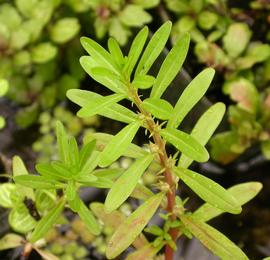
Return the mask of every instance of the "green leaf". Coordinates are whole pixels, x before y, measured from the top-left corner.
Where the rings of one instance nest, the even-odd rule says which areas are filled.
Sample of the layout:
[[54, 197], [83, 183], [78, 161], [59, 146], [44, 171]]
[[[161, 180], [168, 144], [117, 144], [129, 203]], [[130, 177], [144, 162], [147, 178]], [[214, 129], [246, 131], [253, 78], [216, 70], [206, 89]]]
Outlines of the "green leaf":
[[[220, 102], [218, 102], [210, 107], [200, 118], [195, 125], [191, 133], [191, 136], [195, 138], [201, 145], [205, 146], [213, 134], [220, 123], [224, 115], [225, 111], [226, 108], [224, 104]], [[178, 165], [183, 168], [188, 168], [192, 162], [192, 159], [183, 154], [182, 153], [179, 160]]]
[[[103, 151], [105, 146], [112, 140], [114, 136], [109, 134], [103, 133], [91, 133], [90, 138], [93, 138], [97, 140], [97, 148], [99, 151]], [[143, 156], [147, 154], [147, 153], [144, 149], [139, 146], [132, 143], [131, 143], [126, 150], [123, 155], [127, 157], [136, 158], [142, 157]]]
[[16, 234], [10, 233], [9, 233], [5, 235], [0, 239], [0, 251], [10, 249], [22, 246], [24, 241], [23, 237], [20, 236]]
[[74, 181], [69, 181], [66, 188], [65, 193], [66, 197], [68, 201], [71, 201], [75, 199], [77, 192], [76, 194], [77, 190], [76, 185]]
[[96, 146], [96, 140], [93, 140], [84, 145], [83, 146], [79, 153], [79, 169], [82, 169], [86, 163], [93, 152]]
[[140, 27], [147, 23], [149, 23], [152, 19], [150, 15], [146, 12], [145, 12], [141, 6], [137, 5], [127, 4], [125, 7], [119, 14], [119, 18], [121, 22], [125, 25], [129, 27]]
[[100, 225], [99, 225], [91, 211], [89, 210], [83, 202], [84, 201], [79, 200], [80, 205], [79, 206], [78, 213], [81, 219], [85, 224], [88, 230], [94, 235], [99, 235], [101, 231]]
[[[241, 206], [245, 204], [252, 199], [260, 192], [262, 188], [262, 184], [258, 182], [249, 182], [245, 183], [242, 183], [234, 186], [228, 189], [228, 192], [235, 198], [238, 205]], [[224, 211], [214, 207], [208, 203], [205, 203], [193, 213], [193, 216], [200, 220], [204, 222], [206, 222], [224, 213]]]
[[87, 160], [83, 166], [80, 170], [79, 175], [86, 175], [90, 173], [96, 168], [100, 161], [100, 152], [96, 151], [93, 151], [91, 155]]
[[166, 120], [170, 118], [173, 112], [173, 108], [171, 104], [165, 100], [157, 98], [148, 98], [143, 101], [142, 106], [145, 110], [151, 113], [154, 117], [164, 120]]
[[22, 160], [19, 156], [14, 156], [12, 159], [13, 176], [28, 175], [28, 172]]
[[[61, 167], [56, 167], [60, 164], [62, 165], [61, 163], [57, 162], [53, 162], [52, 164], [42, 163], [40, 163], [35, 166], [37, 171], [43, 176], [49, 179], [64, 180], [70, 179], [71, 177], [69, 173], [69, 170], [68, 172], [66, 168], [64, 171], [62, 166], [60, 170], [58, 169]], [[54, 165], [57, 164], [57, 166]]]
[[160, 54], [165, 46], [170, 34], [172, 24], [169, 20], [168, 22], [164, 23], [154, 34], [148, 44], [140, 60], [136, 70], [135, 75], [145, 75], [149, 70], [153, 64], [154, 62]]
[[[128, 123], [134, 122], [137, 118], [137, 115], [133, 112], [123, 106], [122, 106], [118, 104], [114, 104], [110, 106], [105, 108], [104, 108], [103, 112], [99, 114], [101, 115], [121, 122]], [[87, 105], [89, 101], [89, 100], [101, 98], [102, 96], [96, 93], [84, 90], [74, 89], [67, 91], [67, 97], [72, 101], [82, 107]]]
[[175, 45], [170, 51], [162, 64], [157, 76], [156, 80], [152, 89], [150, 97], [153, 98], [160, 98], [166, 89], [171, 83], [174, 79], [180, 70], [185, 59], [188, 51], [190, 39], [189, 35], [185, 34], [184, 36], [177, 41]]
[[56, 183], [52, 181], [47, 178], [42, 176], [32, 175], [23, 175], [19, 176], [16, 176], [13, 178], [15, 182], [24, 186], [36, 189], [55, 189], [56, 187], [55, 185]]
[[5, 79], [0, 79], [0, 97], [4, 96], [8, 91], [9, 87], [9, 84], [7, 80]]
[[252, 33], [247, 24], [243, 23], [234, 23], [230, 25], [226, 34], [223, 38], [223, 46], [225, 50], [226, 50], [230, 57], [235, 58], [241, 54], [244, 51], [250, 40], [251, 36]]
[[139, 76], [135, 76], [134, 80], [132, 82], [132, 86], [136, 88], [143, 89], [147, 89], [151, 87], [154, 83], [155, 82], [155, 78], [153, 76], [145, 75], [137, 75]]
[[124, 57], [119, 45], [117, 41], [113, 38], [109, 38], [108, 43], [108, 48], [116, 63], [117, 64], [121, 67], [123, 65], [124, 61]]
[[140, 127], [140, 123], [139, 121], [135, 121], [125, 127], [113, 137], [102, 152], [101, 155], [101, 159], [99, 165], [102, 167], [106, 167], [108, 166], [115, 161], [121, 156], [122, 156], [132, 141], [137, 132]]
[[130, 196], [131, 197], [141, 200], [146, 200], [150, 198], [152, 195], [153, 197], [153, 192], [148, 188], [144, 185], [140, 183], [137, 183], [136, 187], [135, 188]]
[[110, 188], [109, 189], [113, 186], [113, 182], [110, 178], [102, 177], [98, 177], [94, 176], [98, 179], [91, 181], [87, 181], [83, 180], [82, 182], [80, 179], [80, 184], [81, 182], [82, 186], [91, 187], [102, 188], [106, 189]]
[[173, 112], [169, 121], [168, 122], [168, 127], [173, 128], [177, 128], [183, 120], [188, 113], [204, 95], [210, 85], [215, 73], [214, 69], [210, 68], [207, 68], [197, 75], [188, 85], [180, 97], [176, 104]]
[[190, 188], [201, 198], [213, 206], [227, 212], [234, 214], [238, 214], [242, 211], [241, 206], [237, 202], [235, 197], [225, 189], [217, 183], [208, 178], [193, 171], [186, 169], [181, 169], [175, 168], [174, 173]]
[[71, 165], [78, 168], [79, 164], [79, 151], [77, 142], [75, 137], [71, 136], [68, 143], [69, 147], [68, 151], [69, 155], [69, 160]]
[[56, 222], [60, 216], [63, 210], [65, 205], [65, 201], [63, 200], [62, 200], [46, 215], [38, 222], [30, 238], [30, 241], [33, 243], [42, 238], [43, 238]]
[[77, 33], [79, 32], [80, 28], [80, 24], [78, 19], [76, 18], [67, 17], [59, 20], [54, 24], [52, 26], [50, 29], [50, 36], [53, 41], [59, 44], [62, 44], [67, 42], [74, 38]]
[[59, 258], [58, 257], [54, 255], [50, 252], [46, 250], [38, 248], [39, 247], [34, 246], [35, 251], [43, 258], [41, 259], [48, 260], [59, 260]]
[[160, 131], [161, 136], [167, 141], [177, 148], [182, 153], [196, 161], [200, 162], [204, 162], [208, 160], [209, 159], [209, 155], [207, 151], [204, 146], [201, 145], [197, 140], [186, 133], [176, 129], [168, 129], [168, 128]]
[[59, 121], [57, 121], [56, 126], [56, 134], [57, 138], [58, 150], [59, 156], [62, 162], [68, 165], [69, 165], [69, 152], [68, 137], [64, 128], [63, 124]]
[[16, 189], [16, 188], [15, 184], [11, 183], [4, 183], [0, 185], [0, 206], [6, 208], [12, 208], [13, 206], [12, 200], [11, 199], [11, 195]]
[[31, 57], [33, 62], [35, 63], [42, 64], [47, 62], [53, 59], [57, 54], [58, 49], [53, 45], [49, 42], [45, 43], [41, 43], [37, 45], [32, 49], [31, 50]]
[[116, 209], [130, 196], [132, 192], [135, 188], [139, 180], [143, 174], [154, 158], [154, 155], [150, 154], [148, 155], [138, 159], [121, 175], [113, 185], [108, 194], [105, 201], [105, 206], [107, 211], [110, 212]]
[[141, 248], [136, 250], [135, 252], [128, 254], [127, 258], [124, 260], [137, 260], [150, 259], [154, 259], [154, 258], [161, 249], [163, 245], [162, 246], [154, 247], [153, 245], [149, 244], [147, 245], [146, 245]]
[[115, 179], [119, 177], [123, 173], [124, 169], [118, 168], [111, 168], [107, 169], [99, 169], [92, 172], [92, 174], [98, 177], [104, 177], [110, 179]]
[[248, 257], [243, 253], [239, 247], [238, 247], [224, 235], [209, 225], [190, 216], [183, 215], [179, 217], [183, 223], [188, 230], [197, 238], [209, 249], [216, 255], [223, 259], [244, 259], [248, 260]]
[[106, 110], [107, 107], [112, 105], [125, 98], [125, 95], [123, 94], [114, 94], [104, 97], [100, 97], [99, 99], [93, 100], [89, 100], [87, 105], [83, 107], [78, 111], [77, 115], [80, 117], [89, 117], [102, 113], [102, 111]]
[[130, 76], [140, 56], [146, 41], [148, 34], [148, 28], [145, 26], [144, 28], [140, 30], [140, 31], [136, 36], [133, 41], [129, 52], [128, 55], [127, 60], [125, 64], [124, 71], [126, 71], [128, 75], [129, 76]]
[[14, 208], [11, 211], [8, 217], [8, 220], [9, 224], [14, 231], [25, 234], [32, 230], [35, 226], [36, 224], [36, 220], [30, 215], [28, 209], [24, 206], [26, 205], [22, 205], [22, 209], [20, 208], [19, 210]]
[[129, 247], [136, 238], [142, 231], [154, 214], [159, 206], [164, 196], [164, 193], [158, 193], [149, 199], [140, 206], [130, 215], [122, 222], [118, 228], [111, 237], [106, 250], [106, 255], [108, 259], [112, 259], [122, 253], [125, 249]]
[[108, 69], [119, 75], [119, 73], [118, 69], [116, 65], [113, 61], [112, 57], [103, 47], [93, 40], [89, 38], [85, 37], [81, 37], [81, 43], [83, 47], [91, 56], [94, 60], [98, 61], [99, 64]]

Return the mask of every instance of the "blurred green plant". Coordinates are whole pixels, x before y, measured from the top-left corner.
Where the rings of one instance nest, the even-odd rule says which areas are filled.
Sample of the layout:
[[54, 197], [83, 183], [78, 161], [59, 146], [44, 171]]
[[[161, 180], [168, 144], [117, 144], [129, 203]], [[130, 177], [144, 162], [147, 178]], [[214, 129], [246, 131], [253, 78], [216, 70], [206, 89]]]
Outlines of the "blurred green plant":
[[[9, 86], [8, 81], [4, 79], [0, 79], [0, 98], [4, 96], [8, 92]], [[2, 116], [0, 116], [0, 129], [4, 128], [4, 127], [6, 123], [6, 121], [4, 117]]]
[[120, 40], [122, 44], [126, 43], [133, 27], [139, 27], [151, 21], [151, 16], [143, 9], [152, 8], [158, 4], [159, 0], [143, 1], [138, 0], [128, 1], [103, 1], [75, 0], [14, 0], [0, 2], [0, 78], [6, 78], [10, 84], [9, 98], [22, 106], [16, 115], [16, 123], [25, 129], [36, 121], [40, 112], [52, 107], [59, 102], [65, 99], [65, 94], [68, 89], [79, 88], [81, 82], [85, 75], [84, 71], [79, 66], [78, 59], [82, 54], [82, 49], [79, 43], [79, 36], [82, 31], [86, 31], [89, 35], [95, 35], [91, 26], [94, 22], [97, 38], [105, 37], [107, 31]]
[[270, 72], [270, 50], [269, 37], [270, 33], [267, 26], [269, 22], [269, 3], [266, 1], [254, 1], [250, 3], [250, 9], [242, 6], [236, 3], [232, 9], [228, 0], [214, 0], [204, 1], [200, 0], [184, 1], [166, 0], [167, 8], [177, 15], [177, 20], [173, 26], [172, 41], [174, 41], [186, 32], [190, 32], [194, 45], [193, 52], [199, 60], [196, 62], [206, 64], [214, 68], [219, 72], [219, 79], [221, 82], [223, 93], [229, 96], [232, 104], [237, 103], [229, 107], [228, 114], [228, 120], [230, 124], [229, 130], [215, 136], [210, 143], [211, 147], [211, 155], [213, 159], [221, 163], [226, 164], [232, 162], [249, 148], [259, 143], [266, 158], [270, 159], [270, 142], [268, 118], [269, 118], [269, 109], [267, 105], [267, 97], [269, 92]]

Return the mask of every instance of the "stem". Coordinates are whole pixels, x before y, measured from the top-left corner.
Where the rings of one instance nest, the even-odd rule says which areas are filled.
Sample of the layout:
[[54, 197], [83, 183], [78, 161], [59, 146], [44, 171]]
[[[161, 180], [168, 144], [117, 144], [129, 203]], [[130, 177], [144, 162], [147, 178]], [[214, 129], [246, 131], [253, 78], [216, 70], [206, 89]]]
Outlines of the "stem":
[[[169, 166], [168, 160], [168, 156], [166, 150], [164, 141], [156, 130], [158, 126], [153, 119], [150, 114], [142, 108], [142, 101], [138, 95], [137, 91], [132, 88], [129, 83], [129, 90], [131, 91], [134, 103], [138, 108], [141, 113], [145, 116], [148, 130], [153, 134], [153, 139], [159, 150], [159, 157], [161, 166], [165, 169], [164, 172], [165, 182], [169, 185], [169, 189], [167, 193], [167, 207], [166, 209], [168, 213], [171, 213], [170, 218], [173, 222], [176, 218], [174, 211], [175, 203], [175, 194], [176, 190], [175, 188], [175, 184], [171, 170]], [[165, 252], [165, 260], [172, 260], [173, 258], [174, 250], [166, 243]], [[174, 228], [169, 229], [169, 233], [172, 238], [173, 242], [176, 242], [178, 230]]]

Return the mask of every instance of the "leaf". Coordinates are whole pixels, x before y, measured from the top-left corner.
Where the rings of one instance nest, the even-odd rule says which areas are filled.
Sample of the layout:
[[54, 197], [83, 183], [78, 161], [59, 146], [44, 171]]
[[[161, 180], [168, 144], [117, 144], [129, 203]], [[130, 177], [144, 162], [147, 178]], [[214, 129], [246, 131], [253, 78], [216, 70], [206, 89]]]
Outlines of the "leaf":
[[217, 183], [208, 178], [193, 171], [186, 169], [182, 169], [174, 168], [174, 173], [190, 188], [201, 198], [213, 206], [227, 212], [234, 214], [239, 214], [242, 210], [240, 205], [237, 202], [234, 196], [221, 186]]
[[112, 187], [113, 183], [114, 182], [110, 179], [105, 177], [98, 177], [95, 181], [87, 182], [81, 182], [82, 186], [91, 187], [102, 188], [107, 189]]
[[93, 40], [89, 38], [85, 37], [81, 37], [81, 43], [83, 47], [91, 56], [94, 60], [98, 61], [99, 64], [108, 69], [119, 75], [119, 72], [111, 56], [103, 47]]
[[91, 140], [93, 141], [86, 143], [88, 144], [83, 145], [83, 146], [79, 153], [79, 168], [82, 169], [88, 160], [94, 150], [96, 146], [96, 140]]
[[130, 215], [122, 222], [118, 228], [111, 237], [106, 250], [106, 255], [108, 259], [112, 259], [122, 253], [125, 249], [129, 247], [136, 238], [142, 231], [154, 214], [159, 206], [164, 196], [164, 193], [158, 193], [149, 199], [140, 206]]
[[[218, 102], [210, 107], [200, 118], [195, 125], [190, 135], [196, 139], [201, 145], [205, 146], [213, 134], [220, 123], [224, 115], [225, 111], [226, 108], [224, 104], [220, 102]], [[188, 168], [192, 162], [192, 159], [183, 154], [181, 154], [178, 164], [180, 167], [184, 168]]]
[[210, 85], [211, 82], [214, 76], [215, 71], [211, 68], [207, 68], [197, 75], [188, 85], [180, 97], [176, 104], [173, 112], [169, 121], [168, 122], [168, 127], [173, 128], [177, 128], [183, 120], [188, 113], [197, 103], [204, 95]]
[[91, 173], [92, 173], [92, 172], [98, 165], [100, 161], [100, 152], [96, 151], [95, 150], [87, 160], [84, 165], [80, 170], [79, 175], [87, 175]]
[[170, 34], [172, 23], [168, 21], [162, 25], [154, 34], [148, 44], [140, 60], [135, 73], [135, 79], [137, 75], [145, 75], [149, 70], [153, 64], [154, 62], [160, 54], [165, 46]]
[[119, 176], [123, 174], [124, 169], [116, 168], [110, 168], [108, 169], [99, 169], [92, 172], [92, 174], [98, 177], [104, 177], [110, 179], [115, 179], [119, 177]]
[[71, 136], [68, 143], [69, 147], [68, 151], [69, 153], [69, 160], [71, 165], [77, 167], [78, 167], [79, 163], [79, 151], [77, 142], [75, 137]]
[[212, 227], [205, 223], [196, 219], [186, 215], [179, 216], [183, 223], [188, 230], [205, 245], [205, 246], [222, 259], [237, 259], [242, 260], [249, 258], [243, 253], [239, 247], [238, 247], [224, 235]]
[[22, 245], [24, 241], [23, 237], [22, 237], [19, 235], [11, 233], [9, 233], [5, 235], [0, 239], [0, 251], [15, 248], [21, 246], [23, 246]]
[[[51, 166], [51, 164], [44, 163], [40, 163], [35, 166], [36, 170], [43, 176], [50, 179], [63, 180], [65, 180], [71, 177], [69, 175], [67, 176], [66, 172], [60, 171], [56, 169], [55, 168], [55, 162], [53, 162]], [[59, 162], [58, 163], [59, 165]]]
[[69, 181], [66, 187], [65, 194], [68, 201], [68, 202], [74, 200], [76, 196], [77, 189], [76, 185], [74, 181]]
[[54, 255], [50, 252], [46, 250], [41, 249], [35, 246], [34, 248], [37, 253], [43, 258], [41, 259], [48, 260], [59, 260], [59, 258], [58, 257]]
[[125, 98], [125, 95], [121, 94], [115, 94], [99, 98], [95, 100], [89, 100], [87, 105], [83, 107], [78, 111], [77, 115], [80, 117], [89, 117], [102, 113], [102, 111], [106, 110], [106, 106], [107, 107], [118, 102], [119, 101]]
[[106, 167], [109, 166], [112, 162], [116, 161], [120, 156], [122, 156], [125, 151], [128, 147], [132, 141], [137, 132], [140, 127], [140, 123], [139, 121], [135, 121], [125, 127], [113, 137], [102, 152], [101, 155], [100, 163], [98, 164], [102, 167]]
[[154, 83], [155, 82], [155, 78], [153, 76], [145, 75], [137, 75], [139, 76], [135, 76], [134, 80], [132, 82], [132, 86], [136, 88], [143, 89], [147, 89], [151, 87]]
[[38, 222], [30, 238], [30, 242], [33, 243], [40, 239], [44, 237], [51, 228], [56, 222], [60, 216], [60, 215], [63, 210], [65, 205], [65, 201], [63, 200], [62, 200], [46, 215]]
[[153, 197], [153, 192], [145, 186], [143, 184], [137, 183], [137, 184], [135, 188], [130, 196], [137, 199], [141, 200], [145, 200], [149, 199], [152, 195]]
[[157, 98], [148, 98], [143, 101], [142, 106], [145, 110], [149, 112], [155, 117], [163, 120], [167, 120], [168, 119], [172, 116], [173, 108], [170, 103], [165, 100]]
[[[99, 115], [101, 115], [121, 122], [128, 123], [134, 122], [137, 118], [137, 115], [133, 112], [123, 106], [122, 106], [118, 104], [114, 104], [110, 106], [103, 109], [105, 110]], [[67, 97], [73, 102], [77, 104], [82, 107], [86, 105], [90, 99], [95, 99], [100, 97], [102, 96], [96, 93], [84, 90], [74, 89], [67, 91]]]
[[72, 179], [73, 175], [74, 175], [73, 172], [70, 171], [69, 167], [66, 167], [66, 165], [58, 161], [55, 161], [51, 163], [52, 168], [61, 175], [64, 180], [68, 180]]
[[36, 221], [29, 213], [28, 209], [26, 208], [24, 204], [23, 205], [18, 205], [16, 206], [21, 208], [20, 209], [16, 208], [13, 208], [10, 213], [8, 217], [8, 220], [9, 224], [13, 230], [20, 233], [25, 234], [32, 230], [36, 225], [37, 222]]
[[[99, 151], [103, 151], [105, 146], [110, 142], [114, 136], [109, 134], [103, 133], [91, 133], [91, 137], [95, 139], [97, 139], [97, 148]], [[135, 145], [136, 144], [131, 143], [126, 150], [123, 155], [127, 157], [136, 158], [142, 157], [143, 156], [147, 154], [147, 153], [144, 149], [139, 146]]]
[[26, 175], [28, 175], [28, 172], [22, 160], [19, 156], [14, 156], [12, 160], [13, 176]]
[[129, 27], [142, 27], [144, 23], [145, 24], [151, 21], [152, 19], [150, 15], [145, 11], [143, 9], [140, 5], [128, 4], [127, 4], [124, 9], [120, 12], [118, 16], [122, 24], [123, 24]]
[[124, 260], [147, 260], [154, 259], [154, 256], [161, 250], [162, 246], [156, 247], [150, 244], [147, 245], [139, 249], [132, 253], [128, 254], [127, 258]]
[[180, 70], [185, 59], [187, 54], [189, 45], [190, 39], [189, 35], [186, 34], [178, 40], [175, 45], [170, 51], [163, 62], [156, 78], [156, 80], [152, 89], [150, 97], [153, 98], [160, 98], [168, 86], [169, 86]]
[[124, 93], [126, 92], [126, 88], [124, 84], [120, 81], [120, 77], [112, 71], [108, 69], [103, 67], [99, 64], [94, 61], [92, 57], [86, 56], [84, 56], [80, 58], [80, 63], [83, 68], [92, 78], [112, 91], [116, 93]]
[[22, 175], [20, 176], [16, 176], [13, 178], [15, 182], [24, 186], [36, 189], [54, 189], [56, 188], [55, 184], [57, 184], [51, 180], [50, 180], [47, 178], [42, 176], [32, 175]]
[[11, 195], [16, 189], [16, 188], [15, 184], [11, 183], [4, 183], [0, 185], [0, 206], [3, 207], [7, 208], [11, 208], [13, 207], [13, 203], [11, 199]]
[[114, 60], [116, 63], [116, 64], [120, 65], [121, 68], [122, 64], [123, 66], [124, 60], [123, 54], [117, 41], [113, 38], [109, 38], [108, 43], [108, 48], [111, 54], [114, 59]]
[[79, 206], [78, 213], [81, 219], [85, 224], [88, 230], [94, 235], [99, 235], [101, 231], [100, 225], [99, 224], [96, 220], [93, 214], [92, 213], [86, 206], [83, 202], [84, 201], [79, 200], [80, 205]]
[[[241, 206], [243, 205], [252, 199], [260, 192], [262, 188], [262, 184], [258, 182], [249, 182], [245, 183], [242, 183], [234, 186], [228, 189], [228, 192], [235, 198], [238, 205]], [[211, 205], [207, 203], [206, 203], [199, 207], [193, 214], [193, 216], [197, 218], [204, 222], [206, 222], [224, 213], [224, 211], [214, 207]]]
[[169, 129], [167, 128], [160, 131], [161, 136], [167, 141], [173, 145], [180, 151], [187, 156], [198, 162], [204, 162], [208, 160], [209, 159], [209, 155], [207, 151], [197, 140], [186, 133], [176, 129]]
[[31, 61], [32, 59], [33, 63], [42, 64], [46, 63], [55, 58], [56, 55], [58, 50], [56, 46], [49, 42], [45, 42], [34, 46], [31, 50]]
[[148, 155], [138, 159], [119, 177], [113, 185], [108, 194], [105, 201], [105, 206], [107, 211], [110, 212], [116, 209], [130, 196], [132, 192], [135, 188], [140, 178], [143, 174], [154, 158], [154, 155], [150, 154], [148, 154]]
[[68, 137], [64, 128], [63, 124], [59, 121], [57, 121], [56, 124], [56, 134], [57, 138], [58, 150], [59, 156], [62, 162], [68, 165], [69, 165], [69, 156]]
[[127, 60], [125, 64], [124, 71], [126, 71], [128, 75], [129, 76], [130, 76], [140, 56], [146, 41], [148, 34], [148, 28], [145, 26], [144, 28], [140, 30], [140, 31], [136, 36], [133, 41], [129, 52], [128, 55]]

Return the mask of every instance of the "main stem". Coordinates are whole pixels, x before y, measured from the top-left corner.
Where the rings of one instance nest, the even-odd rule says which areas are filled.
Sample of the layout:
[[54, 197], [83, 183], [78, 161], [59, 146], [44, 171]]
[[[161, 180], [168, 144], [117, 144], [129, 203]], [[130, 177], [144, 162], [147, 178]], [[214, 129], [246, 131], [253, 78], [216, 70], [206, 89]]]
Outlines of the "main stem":
[[[165, 146], [165, 143], [158, 132], [156, 130], [158, 126], [153, 119], [149, 113], [142, 108], [142, 101], [138, 95], [137, 91], [131, 88], [130, 87], [130, 91], [132, 91], [133, 100], [135, 104], [138, 108], [141, 113], [145, 116], [148, 129], [153, 135], [153, 139], [156, 146], [157, 145], [159, 152], [159, 157], [161, 166], [165, 169], [164, 172], [165, 182], [169, 185], [169, 189], [167, 193], [167, 207], [166, 209], [169, 214], [170, 212], [170, 218], [173, 222], [176, 218], [174, 211], [175, 201], [175, 185], [170, 167], [168, 167], [168, 157]], [[166, 243], [165, 252], [165, 260], [173, 260], [174, 250]], [[177, 230], [173, 228], [169, 229], [169, 233], [172, 238], [173, 242], [176, 242], [177, 236]]]

